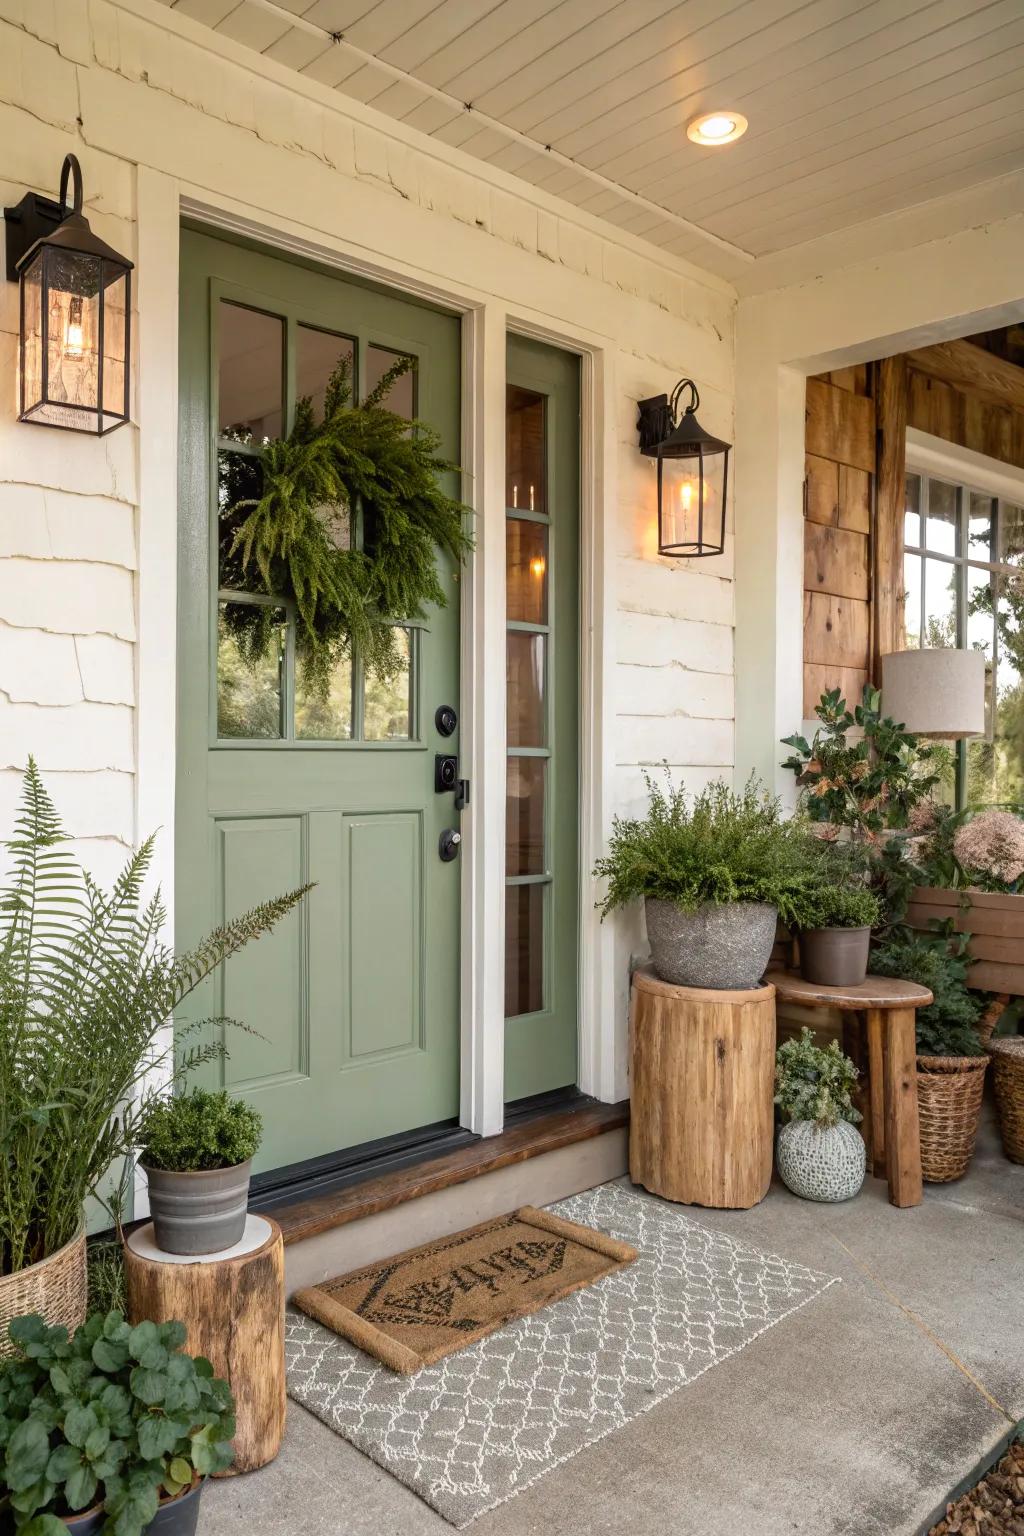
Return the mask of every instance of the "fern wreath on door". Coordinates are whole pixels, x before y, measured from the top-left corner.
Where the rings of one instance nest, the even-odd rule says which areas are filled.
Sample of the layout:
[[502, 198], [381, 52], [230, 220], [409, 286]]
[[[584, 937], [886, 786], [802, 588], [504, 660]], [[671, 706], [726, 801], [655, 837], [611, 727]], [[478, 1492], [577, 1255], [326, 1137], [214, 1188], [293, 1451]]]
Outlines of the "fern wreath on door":
[[[317, 422], [311, 396], [298, 400], [291, 433], [263, 444], [258, 455], [260, 495], [243, 495], [253, 461], [231, 457], [220, 529], [221, 584], [294, 602], [297, 657], [306, 685], [325, 698], [337, 663], [355, 648], [368, 672], [385, 680], [396, 675], [404, 664], [395, 626], [425, 619], [428, 605], [446, 606], [448, 599], [436, 569], [438, 550], [460, 565], [472, 549], [468, 507], [442, 490], [441, 477], [459, 467], [439, 455], [440, 435], [426, 423], [401, 417], [383, 404], [395, 381], [416, 366], [411, 356], [398, 359], [362, 403], [354, 403], [350, 361], [344, 356], [334, 369], [326, 389], [322, 421]], [[234, 603], [225, 605], [225, 618], [244, 662], [254, 667], [272, 650], [280, 620], [271, 606]]]

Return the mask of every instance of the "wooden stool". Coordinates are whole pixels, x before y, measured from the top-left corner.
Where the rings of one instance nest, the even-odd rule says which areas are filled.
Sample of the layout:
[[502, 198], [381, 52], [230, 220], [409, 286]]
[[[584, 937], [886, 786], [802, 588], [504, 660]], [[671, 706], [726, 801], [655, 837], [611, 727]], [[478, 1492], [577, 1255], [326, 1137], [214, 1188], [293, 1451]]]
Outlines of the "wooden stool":
[[242, 1242], [225, 1252], [197, 1257], [166, 1254], [155, 1246], [152, 1223], [135, 1231], [127, 1241], [125, 1252], [129, 1321], [180, 1319], [188, 1330], [186, 1349], [211, 1361], [216, 1375], [228, 1379], [236, 1402], [235, 1461], [226, 1475], [254, 1470], [273, 1460], [280, 1448], [286, 1413], [284, 1342], [284, 1264], [282, 1232], [274, 1220], [249, 1214]]
[[922, 1181], [917, 1098], [915, 1010], [934, 1001], [931, 991], [912, 982], [869, 975], [863, 983], [847, 989], [817, 986], [788, 971], [769, 972], [779, 1001], [809, 1008], [830, 1006], [843, 1012], [843, 1048], [866, 1075], [866, 1089], [860, 1106], [864, 1117], [861, 1126], [867, 1149], [867, 1162], [874, 1175], [887, 1177], [890, 1203], [902, 1208], [922, 1203]]
[[673, 1201], [719, 1208], [748, 1208], [763, 1199], [771, 1180], [773, 1153], [773, 1095], [775, 1040], [774, 986], [741, 991], [697, 989], [668, 984], [643, 967], [633, 974], [631, 1018], [630, 1175], [635, 1182]]

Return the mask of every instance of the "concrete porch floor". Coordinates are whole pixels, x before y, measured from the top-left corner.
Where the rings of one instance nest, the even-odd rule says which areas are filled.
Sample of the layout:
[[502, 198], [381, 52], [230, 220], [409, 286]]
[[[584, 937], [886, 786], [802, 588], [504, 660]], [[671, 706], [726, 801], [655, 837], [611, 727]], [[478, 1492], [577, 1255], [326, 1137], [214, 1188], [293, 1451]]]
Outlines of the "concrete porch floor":
[[[654, 1409], [545, 1476], [515, 1498], [472, 1524], [474, 1536], [671, 1530], [703, 1536], [913, 1536], [953, 1488], [1024, 1414], [1024, 1169], [1004, 1160], [989, 1114], [969, 1176], [953, 1186], [927, 1186], [923, 1206], [902, 1212], [887, 1205], [884, 1180], [869, 1180], [858, 1199], [837, 1207], [800, 1202], [776, 1181], [764, 1203], [747, 1213], [685, 1209], [692, 1218], [842, 1279], [811, 1304]], [[442, 1536], [453, 1529], [407, 1489], [291, 1401], [285, 1444], [277, 1461], [257, 1474], [208, 1486], [201, 1505], [200, 1536], [292, 1536]]]

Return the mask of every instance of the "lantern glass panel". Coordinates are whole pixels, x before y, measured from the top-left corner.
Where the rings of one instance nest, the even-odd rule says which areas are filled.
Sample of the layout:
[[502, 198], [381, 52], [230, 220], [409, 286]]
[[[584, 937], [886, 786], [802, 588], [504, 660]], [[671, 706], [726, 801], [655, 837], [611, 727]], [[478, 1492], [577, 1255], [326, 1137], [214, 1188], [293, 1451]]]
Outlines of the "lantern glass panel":
[[699, 453], [686, 457], [665, 457], [661, 462], [660, 551], [694, 555], [719, 550], [723, 543], [723, 503], [725, 458], [723, 454], [703, 455]]
[[46, 365], [44, 418], [48, 424], [95, 432], [99, 403], [101, 259], [51, 247], [45, 253], [46, 305]]
[[25, 270], [22, 281], [22, 389], [21, 414], [25, 415], [37, 411], [43, 401], [43, 336], [42, 295], [43, 253], [39, 253]]
[[102, 399], [104, 431], [129, 415], [126, 388], [128, 361], [128, 274], [104, 262]]

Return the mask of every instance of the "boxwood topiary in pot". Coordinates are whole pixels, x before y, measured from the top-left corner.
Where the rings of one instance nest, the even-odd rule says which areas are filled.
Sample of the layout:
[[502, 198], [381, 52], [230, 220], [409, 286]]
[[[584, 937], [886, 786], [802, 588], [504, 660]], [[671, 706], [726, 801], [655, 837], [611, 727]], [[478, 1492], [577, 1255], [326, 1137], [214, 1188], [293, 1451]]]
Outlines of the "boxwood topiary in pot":
[[70, 1339], [65, 1327], [48, 1327], [38, 1315], [13, 1319], [8, 1330], [14, 1353], [0, 1371], [0, 1523], [25, 1536], [137, 1536], [158, 1530], [162, 1536], [193, 1536], [203, 1477], [230, 1466], [235, 1428], [233, 1400], [227, 1383], [215, 1377], [209, 1361], [184, 1353], [185, 1329], [181, 1323], [144, 1321], [131, 1328], [118, 1312], [92, 1314]]
[[808, 896], [800, 914], [800, 970], [805, 980], [820, 986], [851, 987], [863, 982], [867, 973], [871, 932], [881, 919], [881, 905], [877, 895], [860, 884], [823, 883]]
[[165, 1251], [177, 1254], [199, 1255], [228, 1249], [240, 1240], [244, 1232], [252, 1159], [261, 1142], [262, 1118], [250, 1104], [225, 1092], [211, 1092], [198, 1088], [186, 1094], [153, 1102], [143, 1122], [140, 1162], [147, 1176], [157, 1245]]
[[826, 1049], [816, 1046], [810, 1029], [803, 1027], [800, 1038], [787, 1041], [776, 1052], [776, 1102], [786, 1122], [779, 1129], [776, 1146], [778, 1172], [789, 1189], [803, 1198], [826, 1202], [841, 1202], [859, 1193], [867, 1168], [864, 1142], [854, 1123], [862, 1119], [851, 1098], [858, 1071], [833, 1040]]
[[607, 856], [597, 862], [595, 873], [608, 881], [603, 914], [643, 898], [654, 967], [662, 979], [674, 984], [717, 989], [756, 987], [770, 958], [779, 917], [794, 922], [814, 881], [812, 839], [802, 823], [784, 817], [780, 801], [767, 793], [753, 777], [739, 793], [723, 782], [712, 783], [689, 804], [685, 790], [668, 783], [665, 789], [645, 774], [651, 804], [644, 819], [615, 819]]

